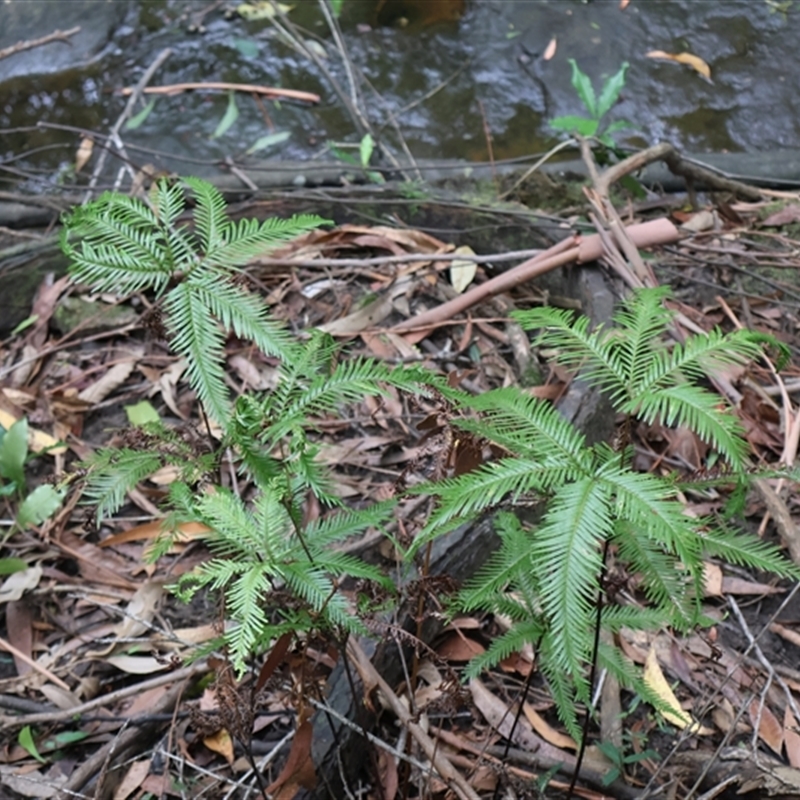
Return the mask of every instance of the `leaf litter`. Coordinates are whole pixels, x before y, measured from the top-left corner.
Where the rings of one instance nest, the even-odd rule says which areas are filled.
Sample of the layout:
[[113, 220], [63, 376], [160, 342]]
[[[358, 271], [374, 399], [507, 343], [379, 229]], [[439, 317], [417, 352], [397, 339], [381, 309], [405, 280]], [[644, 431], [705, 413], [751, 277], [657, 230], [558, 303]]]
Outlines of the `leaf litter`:
[[[28, 566], [0, 583], [5, 620], [0, 646], [8, 655], [0, 672], [0, 717], [4, 731], [0, 773], [7, 788], [21, 796], [54, 797], [83, 785], [78, 764], [89, 762], [99, 774], [114, 742], [133, 729], [130, 753], [115, 798], [167, 792], [182, 757], [196, 792], [228, 797], [252, 771], [237, 737], [263, 742], [269, 791], [285, 799], [321, 781], [313, 756], [309, 701], [297, 688], [314, 684], [321, 688], [341, 657], [322, 642], [299, 653], [285, 651], [255, 688], [234, 680], [220, 658], [203, 659], [203, 648], [225, 628], [224, 611], [208, 596], [185, 609], [164, 588], [206, 557], [203, 526], [184, 524], [172, 550], [151, 564], [146, 557], [163, 524], [159, 506], [172, 478], [168, 470], [141, 482], [123, 515], [98, 527], [68, 481], [65, 508], [50, 519], [9, 531], [3, 554]], [[509, 310], [549, 299], [530, 284], [485, 299], [458, 316], [416, 330], [408, 323], [489, 279], [489, 269], [459, 243], [444, 242], [425, 232], [381, 226], [345, 225], [312, 233], [250, 265], [247, 275], [273, 312], [300, 333], [321, 326], [346, 344], [348, 356], [367, 355], [393, 363], [422, 363], [476, 393], [521, 381], [533, 357], [508, 316]], [[617, 640], [630, 659], [646, 667], [664, 714], [643, 713], [632, 697], [625, 701], [632, 753], [655, 747], [662, 759], [629, 760], [614, 786], [615, 796], [635, 796], [649, 782], [685, 781], [686, 762], [669, 755], [675, 738], [712, 760], [716, 747], [742, 745], [758, 767], [752, 780], [758, 791], [772, 791], [776, 767], [765, 752], [797, 769], [800, 763], [797, 603], [788, 588], [709, 562], [704, 596], [716, 625], [686, 638], [621, 630]], [[179, 359], [165, 354], [147, 316], [103, 330], [87, 320], [60, 334], [50, 323], [67, 281], [45, 281], [32, 307], [32, 324], [1, 345], [0, 425], [6, 430], [25, 417], [35, 468], [30, 480], [42, 484], [65, 482], [70, 466], [100, 445], [119, 440], [130, 408], [147, 399], [160, 417], [184, 426], [198, 426], [198, 410]], [[463, 618], [430, 643], [432, 658], [421, 661], [414, 683], [383, 689], [422, 718], [443, 753], [478, 794], [548, 774], [553, 792], [566, 785], [548, 770], [569, 774], [576, 746], [560, 725], [545, 683], [537, 674], [535, 649], [507, 657], [495, 673], [468, 682], [469, 697], [457, 689], [463, 664], [503, 632], [497, 619]], [[657, 249], [655, 273], [675, 288], [677, 306], [700, 329], [737, 323], [770, 332], [797, 348], [797, 243], [792, 235], [796, 204], [710, 207], [714, 220], [685, 240]], [[466, 469], [492, 454], [477, 452], [466, 458], [449, 437], [447, 406], [390, 392], [386, 398], [365, 400], [340, 418], [317, 419], [319, 457], [336, 471], [341, 496], [366, 501], [388, 498], [399, 480]], [[771, 464], [798, 445], [798, 359], [777, 376], [761, 364], [729, 378], [754, 456]], [[707, 453], [694, 435], [653, 424], [636, 430], [637, 468], [645, 470], [679, 469], [689, 476], [701, 470]], [[226, 344], [230, 384], [240, 390], [274, 387], [275, 363], [233, 338]], [[379, 746], [376, 776], [385, 793], [399, 792], [408, 766], [393, 749]], [[745, 515], [766, 536], [792, 534], [757, 492], [748, 499]], [[602, 751], [592, 748], [581, 777], [595, 788], [580, 790], [583, 797], [604, 797], [603, 778], [612, 766]], [[687, 513], [708, 514], [726, 501], [725, 487], [686, 495]], [[555, 399], [565, 392], [573, 376], [545, 366], [545, 380], [530, 392]], [[426, 509], [415, 497], [400, 517], [395, 534], [403, 539]], [[369, 535], [346, 548], [393, 558], [388, 542]], [[217, 676], [199, 702], [183, 682], [189, 677]], [[791, 523], [800, 509], [780, 486], [776, 495]], [[616, 575], [617, 590], [636, 595], [636, 575]], [[728, 613], [735, 595], [752, 604], [740, 621]], [[445, 797], [447, 784], [427, 775], [427, 795]], [[391, 741], [391, 724], [378, 724], [371, 735]], [[252, 719], [232, 719], [230, 710], [250, 706]], [[520, 708], [520, 685], [530, 677], [532, 690]], [[4, 497], [7, 519], [17, 517], [11, 499]], [[153, 729], [168, 737], [152, 751]], [[798, 778], [781, 772], [783, 784], [800, 786]], [[367, 680], [364, 703], [378, 703]], [[341, 266], [329, 263], [342, 257], [364, 263]]]

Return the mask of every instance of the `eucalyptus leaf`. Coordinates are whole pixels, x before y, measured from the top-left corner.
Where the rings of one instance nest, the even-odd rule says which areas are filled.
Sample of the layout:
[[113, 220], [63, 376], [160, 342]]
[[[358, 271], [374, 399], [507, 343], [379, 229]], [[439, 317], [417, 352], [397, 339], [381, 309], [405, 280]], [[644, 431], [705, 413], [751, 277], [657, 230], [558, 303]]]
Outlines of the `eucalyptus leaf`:
[[221, 137], [230, 129], [237, 120], [239, 116], [239, 110], [237, 105], [234, 91], [228, 91], [228, 105], [225, 113], [217, 126], [211, 138], [214, 139]]
[[27, 562], [21, 558], [11, 557], [7, 557], [3, 558], [0, 558], [0, 576], [4, 576], [9, 575], [26, 570], [29, 566]]
[[261, 137], [246, 151], [247, 155], [250, 155], [261, 150], [277, 145], [289, 139], [291, 135], [289, 131], [281, 131], [268, 134]]
[[149, 102], [136, 114], [127, 121], [125, 125], [125, 130], [136, 130], [144, 123], [152, 111], [155, 105], [155, 98], [151, 98]]
[[374, 151], [375, 143], [371, 135], [368, 133], [362, 137], [359, 147], [360, 162], [362, 167], [366, 167], [369, 166], [372, 155]]
[[148, 423], [159, 422], [160, 420], [159, 414], [150, 402], [146, 400], [142, 400], [136, 404], [125, 406], [125, 410], [129, 423], [135, 426], [140, 427]]

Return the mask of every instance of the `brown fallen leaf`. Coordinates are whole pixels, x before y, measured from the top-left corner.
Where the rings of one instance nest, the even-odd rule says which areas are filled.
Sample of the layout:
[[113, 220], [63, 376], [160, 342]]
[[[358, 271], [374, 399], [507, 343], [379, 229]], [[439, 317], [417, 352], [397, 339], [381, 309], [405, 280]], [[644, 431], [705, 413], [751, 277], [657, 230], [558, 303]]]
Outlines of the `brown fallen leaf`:
[[701, 58], [691, 53], [685, 52], [674, 54], [659, 50], [655, 50], [645, 53], [646, 57], [657, 59], [671, 60], [677, 63], [683, 64], [691, 67], [707, 80], [711, 83], [711, 71], [709, 65]]
[[79, 172], [84, 167], [91, 157], [93, 150], [94, 142], [92, 138], [88, 137], [83, 137], [76, 153], [75, 166], [75, 173]]
[[784, 742], [788, 759], [791, 766], [795, 768], [800, 768], [800, 730], [798, 727], [798, 723], [788, 703], [784, 713]]
[[524, 703], [523, 708], [525, 716], [531, 724], [535, 731], [547, 741], [557, 747], [562, 749], [566, 748], [577, 750], [577, 743], [569, 736], [555, 729], [528, 703]]
[[758, 735], [776, 754], [781, 755], [784, 739], [784, 727], [766, 705], [761, 705], [760, 699], [753, 699], [748, 708], [750, 719], [755, 728], [757, 723]]
[[555, 56], [557, 48], [557, 40], [555, 36], [550, 40], [543, 54], [542, 59], [545, 61], [549, 61]]
[[293, 740], [288, 758], [283, 768], [275, 781], [267, 787], [266, 792], [271, 795], [277, 800], [291, 800], [300, 788], [313, 789], [316, 785], [316, 776], [311, 751], [313, 727], [309, 719], [300, 724]]

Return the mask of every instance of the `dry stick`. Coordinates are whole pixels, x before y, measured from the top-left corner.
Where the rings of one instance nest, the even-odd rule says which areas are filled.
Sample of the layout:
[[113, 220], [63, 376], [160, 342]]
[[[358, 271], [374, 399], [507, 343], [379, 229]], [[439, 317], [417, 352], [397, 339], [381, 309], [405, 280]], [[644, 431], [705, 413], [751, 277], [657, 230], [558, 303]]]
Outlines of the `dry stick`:
[[[143, 735], [143, 728], [139, 726], [129, 728], [102, 747], [97, 750], [72, 773], [69, 780], [61, 790], [62, 796], [69, 797], [73, 793], [80, 792], [96, 773], [116, 753], [118, 757], [124, 758], [129, 750], [136, 745]], [[179, 701], [185, 688], [184, 684], [179, 681], [172, 687], [159, 699], [155, 703], [149, 714], [158, 714], [165, 713], [173, 709]], [[147, 727], [155, 728], [158, 723], [153, 723]], [[173, 673], [173, 680], [178, 673]], [[193, 677], [190, 673], [186, 678]]]
[[[136, 102], [152, 77], [159, 68], [172, 53], [171, 49], [165, 47], [158, 55], [142, 76], [136, 86], [130, 93], [131, 95], [123, 111], [112, 128], [109, 139], [119, 147], [122, 143], [119, 139], [119, 133], [124, 123], [132, 113]], [[109, 151], [105, 148], [99, 156], [90, 180], [84, 202], [89, 202], [104, 166]]]
[[[571, 262], [584, 263], [595, 260], [603, 254], [602, 240], [598, 234], [582, 238], [574, 235], [532, 258], [439, 306], [402, 322], [389, 330], [398, 333], [438, 323], [466, 310], [489, 297], [528, 281], [546, 272]], [[660, 219], [630, 226], [625, 229], [637, 248], [672, 243], [681, 238], [681, 234], [668, 219]]]
[[[82, 704], [65, 710], [60, 709], [49, 712], [45, 712], [16, 717], [2, 716], [0, 720], [4, 728], [19, 728], [28, 725], [46, 724], [68, 720], [126, 698], [169, 683], [191, 678], [208, 670], [208, 663], [204, 660], [196, 662], [190, 666], [160, 675], [156, 677], [93, 699]], [[148, 716], [155, 713], [152, 709], [148, 711]]]
[[466, 780], [453, 766], [443, 753], [438, 749], [435, 741], [427, 734], [375, 668], [354, 638], [350, 637], [347, 644], [348, 654], [366, 686], [375, 686], [379, 688], [395, 715], [419, 744], [441, 777], [462, 800], [480, 800], [479, 796]]
[[529, 250], [510, 251], [506, 253], [486, 255], [465, 253], [410, 253], [405, 255], [370, 257], [372, 258], [328, 258], [297, 260], [290, 258], [263, 258], [250, 262], [250, 266], [269, 267], [287, 266], [297, 268], [354, 268], [375, 266], [398, 265], [429, 261], [433, 263], [440, 262], [465, 261], [489, 264], [515, 260], [522, 258], [528, 259], [539, 255], [543, 252], [540, 248]]
[[81, 29], [81, 26], [76, 26], [66, 31], [57, 30], [38, 39], [20, 41], [6, 48], [0, 50], [0, 60], [8, 57], [14, 54], [56, 41], [62, 41], [67, 42], [68, 37], [78, 33]]
[[53, 673], [10, 643], [0, 637], [0, 649], [4, 650], [25, 663], [48, 680], [66, 691], [71, 693], [70, 686]]
[[[188, 82], [143, 88], [141, 91], [146, 94], [159, 94], [172, 95], [194, 90], [226, 90], [260, 94], [270, 97], [299, 100], [315, 104], [320, 102], [320, 96], [310, 92], [257, 85], [225, 82]], [[127, 87], [122, 89], [121, 93], [126, 96], [136, 93], [138, 88], [138, 83], [136, 88]]]
[[595, 184], [597, 191], [602, 195], [607, 195], [610, 186], [621, 178], [655, 161], [663, 160], [672, 173], [684, 177], [688, 183], [701, 182], [718, 191], [728, 191], [757, 202], [764, 197], [761, 191], [744, 183], [722, 176], [700, 163], [683, 158], [670, 143], [662, 143], [636, 153], [606, 170]]

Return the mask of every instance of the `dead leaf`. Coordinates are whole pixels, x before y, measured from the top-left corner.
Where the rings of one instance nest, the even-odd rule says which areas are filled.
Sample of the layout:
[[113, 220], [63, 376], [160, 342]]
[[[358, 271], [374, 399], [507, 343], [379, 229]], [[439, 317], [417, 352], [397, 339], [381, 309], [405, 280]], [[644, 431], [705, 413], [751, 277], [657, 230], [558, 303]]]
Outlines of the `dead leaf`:
[[105, 657], [104, 661], [119, 670], [128, 674], [143, 675], [150, 674], [168, 669], [170, 665], [167, 661], [157, 659], [151, 656], [118, 655]]
[[43, 567], [37, 564], [19, 572], [14, 573], [7, 578], [0, 587], [0, 605], [12, 601], [18, 601], [26, 591], [34, 589], [38, 585], [43, 573]]
[[[40, 430], [29, 426], [29, 432], [28, 437], [30, 450], [37, 453], [46, 450], [48, 455], [64, 454], [68, 449], [64, 446], [56, 446], [58, 440]], [[17, 417], [1, 408], [0, 410], [0, 424], [6, 431], [21, 417]]]
[[449, 661], [458, 662], [465, 662], [485, 652], [485, 648], [479, 643], [457, 632], [453, 632], [445, 638], [443, 642], [438, 646], [436, 651], [439, 656]]
[[788, 759], [791, 766], [795, 768], [800, 768], [800, 733], [798, 730], [798, 723], [789, 705], [787, 704], [784, 715], [784, 742], [786, 749]]
[[800, 221], [800, 205], [796, 204], [788, 204], [783, 208], [765, 218], [761, 223], [762, 226], [777, 227], [794, 223]]
[[93, 150], [94, 140], [89, 137], [83, 137], [76, 153], [75, 168], [75, 173], [79, 172], [84, 167], [91, 157]]
[[625, 10], [629, 4], [630, 0], [620, 0], [619, 10]]
[[113, 800], [126, 800], [135, 791], [139, 788], [150, 771], [151, 759], [144, 759], [135, 761], [131, 764], [121, 782], [114, 791]]
[[666, 708], [659, 710], [667, 721], [682, 730], [688, 728], [691, 733], [699, 735], [710, 735], [715, 731], [691, 720], [691, 716], [682, 709], [675, 695], [663, 674], [657, 660], [655, 647], [651, 646], [646, 659], [643, 677], [646, 685], [659, 697]]
[[646, 52], [646, 57], [657, 59], [663, 59], [672, 61], [689, 66], [695, 70], [708, 81], [711, 82], [711, 71], [709, 66], [704, 60], [693, 54], [687, 52], [683, 52], [675, 54], [668, 53], [660, 50]]
[[234, 762], [235, 757], [233, 740], [227, 729], [223, 728], [214, 734], [203, 739], [203, 744], [212, 751], [224, 757], [231, 766]]
[[551, 38], [551, 39], [544, 51], [542, 58], [545, 61], [549, 61], [555, 56], [557, 48], [557, 40], [555, 36]]
[[563, 749], [567, 748], [577, 750], [577, 743], [569, 736], [555, 729], [528, 703], [524, 703], [523, 708], [523, 712], [535, 731], [547, 741], [558, 748]]
[[[105, 548], [136, 541], [151, 540], [156, 538], [164, 532], [164, 519], [158, 519], [138, 525], [130, 529], [108, 537], [99, 543], [98, 547]], [[168, 533], [178, 542], [183, 543], [203, 538], [212, 531], [209, 527], [199, 522], [184, 522], [179, 524]]]
[[723, 594], [722, 590], [723, 576], [722, 569], [718, 565], [707, 562], [704, 562], [703, 569], [704, 597], [717, 597]]
[[[464, 259], [459, 259], [451, 262], [450, 267], [450, 277], [451, 283], [456, 292], [462, 294], [472, 282], [477, 271], [477, 264], [474, 260]], [[455, 254], [464, 255], [475, 255], [474, 250], [470, 247], [466, 245], [456, 248]]]
[[771, 711], [766, 705], [762, 705], [759, 699], [753, 699], [748, 708], [750, 719], [754, 727], [758, 724], [758, 735], [774, 752], [780, 756], [782, 752], [784, 737], [784, 728]]
[[[29, 659], [33, 659], [33, 624], [34, 617], [31, 607], [25, 600], [8, 601], [5, 611], [5, 625], [9, 644]], [[13, 652], [13, 657], [17, 675], [22, 676], [28, 673], [32, 668], [29, 662], [19, 657], [18, 652]]]
[[292, 800], [299, 788], [313, 789], [316, 785], [316, 776], [311, 751], [313, 728], [311, 721], [307, 720], [301, 723], [292, 742], [290, 753], [284, 766], [277, 778], [266, 790], [267, 794], [273, 795], [274, 800]]
[[88, 404], [95, 405], [103, 400], [125, 382], [135, 367], [135, 359], [131, 358], [114, 365], [100, 378], [82, 390], [78, 395], [78, 399]]

